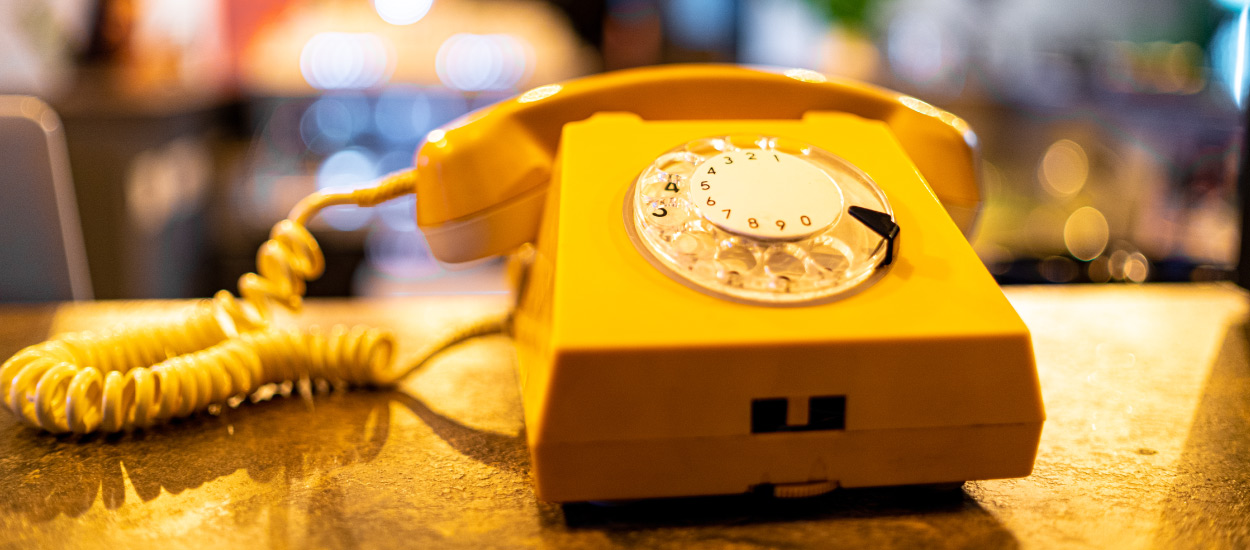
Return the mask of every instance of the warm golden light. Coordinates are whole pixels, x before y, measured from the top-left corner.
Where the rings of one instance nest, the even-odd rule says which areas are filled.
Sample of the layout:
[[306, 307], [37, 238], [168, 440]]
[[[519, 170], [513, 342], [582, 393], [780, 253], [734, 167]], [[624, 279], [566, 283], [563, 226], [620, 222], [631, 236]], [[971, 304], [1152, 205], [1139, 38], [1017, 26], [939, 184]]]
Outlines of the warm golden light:
[[941, 115], [942, 111], [934, 106], [928, 103], [911, 96], [904, 96], [899, 98], [899, 102], [917, 112], [928, 116], [937, 117]]
[[1065, 223], [1063, 232], [1065, 245], [1070, 253], [1078, 259], [1086, 261], [1092, 260], [1102, 254], [1107, 245], [1109, 237], [1109, 229], [1108, 224], [1104, 216], [1098, 209], [1086, 206], [1077, 210], [1070, 215]]
[[445, 135], [446, 133], [444, 129], [441, 128], [435, 129], [429, 132], [426, 137], [426, 142], [440, 148], [446, 145]]
[[530, 90], [521, 95], [517, 100], [520, 103], [532, 103], [553, 96], [562, 90], [562, 86], [558, 84], [551, 84], [538, 87]]
[[1111, 253], [1108, 262], [1108, 271], [1112, 279], [1138, 283], [1145, 282], [1149, 276], [1150, 268], [1148, 260], [1142, 252], [1131, 252], [1120, 249]]
[[790, 69], [782, 73], [786, 76], [799, 81], [817, 83], [822, 83], [827, 81], [827, 77], [824, 75], [818, 72], [806, 69], [799, 69]]
[[1076, 142], [1066, 139], [1062, 139], [1053, 143], [1044, 154], [1040, 165], [1038, 175], [1045, 189], [1052, 194], [1060, 198], [1072, 196], [1079, 192], [1086, 183], [1089, 172], [1089, 162], [1085, 150]]
[[1131, 282], [1137, 283], [1141, 283], [1145, 282], [1149, 275], [1149, 263], [1145, 256], [1140, 252], [1135, 252], [1129, 255], [1123, 270], [1125, 275], [1125, 279]]

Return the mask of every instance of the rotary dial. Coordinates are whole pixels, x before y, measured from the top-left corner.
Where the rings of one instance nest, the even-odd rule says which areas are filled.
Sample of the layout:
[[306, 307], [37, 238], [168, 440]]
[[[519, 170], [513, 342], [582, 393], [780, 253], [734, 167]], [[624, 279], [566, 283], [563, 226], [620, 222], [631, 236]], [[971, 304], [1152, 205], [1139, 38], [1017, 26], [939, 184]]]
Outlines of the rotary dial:
[[732, 135], [693, 140], [660, 156], [639, 175], [626, 201], [627, 229], [636, 247], [655, 265], [683, 284], [715, 295], [753, 303], [781, 305], [813, 303], [839, 296], [875, 281], [874, 274], [892, 261], [898, 231], [886, 196], [868, 176], [847, 161], [810, 145], [774, 136]]

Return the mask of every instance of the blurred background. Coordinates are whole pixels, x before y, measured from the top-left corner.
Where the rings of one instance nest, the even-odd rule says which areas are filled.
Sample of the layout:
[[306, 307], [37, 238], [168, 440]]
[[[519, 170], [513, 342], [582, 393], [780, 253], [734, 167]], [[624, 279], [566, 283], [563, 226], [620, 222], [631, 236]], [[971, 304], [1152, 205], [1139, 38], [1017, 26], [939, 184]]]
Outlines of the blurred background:
[[[404, 0], [8, 0], [0, 4], [0, 93], [36, 95], [52, 106], [62, 119], [94, 296], [100, 299], [207, 296], [254, 268], [256, 248], [298, 199], [321, 187], [361, 184], [410, 165], [413, 150], [427, 131], [464, 113], [532, 87], [605, 70], [673, 62], [727, 62], [800, 67], [861, 79], [915, 95], [967, 118], [982, 140], [987, 201], [974, 247], [1001, 283], [1128, 283], [1229, 279], [1238, 255], [1240, 224], [1236, 179], [1246, 85], [1246, 0]], [[328, 273], [309, 287], [314, 295], [381, 295], [504, 291], [499, 260], [452, 266], [434, 261], [414, 225], [412, 200], [369, 210], [336, 206], [312, 226], [327, 253]]]

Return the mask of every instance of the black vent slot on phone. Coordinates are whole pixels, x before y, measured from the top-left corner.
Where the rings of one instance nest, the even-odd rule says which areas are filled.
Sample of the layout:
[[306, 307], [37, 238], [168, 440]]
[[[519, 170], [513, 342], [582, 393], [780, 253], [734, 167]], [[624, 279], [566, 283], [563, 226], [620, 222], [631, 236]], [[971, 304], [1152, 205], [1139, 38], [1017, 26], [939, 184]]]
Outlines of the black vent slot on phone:
[[846, 400], [845, 396], [822, 396], [820, 397], [810, 397], [809, 402], [809, 421], [805, 429], [810, 430], [845, 430]]
[[764, 433], [786, 431], [788, 427], [786, 422], [787, 418], [788, 400], [784, 398], [774, 398], [772, 399], [757, 399], [752, 401], [752, 433]]
[[751, 405], [751, 433], [797, 432], [802, 431], [845, 430], [846, 406], [846, 396], [815, 396], [808, 399], [808, 423], [803, 425], [787, 425], [788, 398], [754, 399]]

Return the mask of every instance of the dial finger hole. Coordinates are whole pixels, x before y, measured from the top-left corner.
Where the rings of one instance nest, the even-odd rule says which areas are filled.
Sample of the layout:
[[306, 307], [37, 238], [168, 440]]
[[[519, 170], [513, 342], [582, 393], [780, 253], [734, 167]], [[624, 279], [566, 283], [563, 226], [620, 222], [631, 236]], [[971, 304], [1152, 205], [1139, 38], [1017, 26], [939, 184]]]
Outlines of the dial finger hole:
[[686, 151], [700, 157], [709, 157], [718, 154], [726, 149], [726, 141], [722, 138], [706, 138], [692, 141], [685, 146]]
[[696, 218], [686, 223], [684, 230], [689, 231], [706, 233], [713, 236], [717, 235], [717, 231], [715, 225], [701, 218]]
[[673, 248], [677, 253], [694, 257], [707, 256], [709, 252], [714, 246], [711, 235], [701, 232], [683, 231], [672, 240]]
[[849, 248], [843, 243], [835, 239], [820, 239], [813, 244], [809, 252], [809, 258], [818, 268], [831, 274], [842, 275], [846, 273], [851, 264], [852, 254]]
[[755, 268], [758, 263], [757, 257], [749, 248], [742, 246], [722, 246], [716, 254], [715, 259], [721, 268], [742, 273], [749, 272]]
[[764, 269], [767, 274], [775, 278], [782, 278], [795, 279], [805, 274], [806, 270], [801, 256], [801, 251], [793, 245], [773, 246], [766, 253], [764, 259]]
[[667, 178], [647, 182], [643, 189], [643, 194], [647, 197], [653, 200], [660, 200], [676, 196], [685, 190], [685, 178], [674, 175]]
[[642, 215], [646, 217], [648, 224], [666, 229], [675, 229], [680, 227], [689, 220], [690, 215], [685, 202], [677, 198], [672, 198], [666, 200], [652, 201], [647, 204]]
[[771, 148], [783, 152], [795, 155], [804, 156], [810, 154], [810, 146], [802, 142], [795, 140], [778, 137], [771, 139]]
[[733, 148], [740, 149], [747, 149], [759, 147], [761, 142], [768, 140], [764, 136], [751, 134], [736, 134], [728, 138], [728, 142]]
[[695, 160], [690, 155], [678, 152], [665, 155], [656, 160], [655, 165], [662, 172], [671, 175], [688, 176], [695, 171]]

